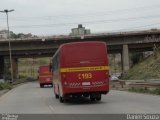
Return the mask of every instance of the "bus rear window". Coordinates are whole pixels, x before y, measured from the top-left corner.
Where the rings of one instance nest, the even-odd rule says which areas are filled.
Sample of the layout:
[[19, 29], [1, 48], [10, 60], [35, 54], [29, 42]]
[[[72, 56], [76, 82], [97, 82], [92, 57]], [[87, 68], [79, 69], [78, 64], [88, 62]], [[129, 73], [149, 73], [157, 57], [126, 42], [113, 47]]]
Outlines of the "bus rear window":
[[42, 74], [49, 73], [49, 66], [43, 66], [42, 68], [41, 66], [39, 72]]
[[78, 61], [84, 61], [95, 60], [99, 60], [106, 59], [105, 57], [107, 53], [106, 52], [105, 46], [101, 44], [102, 45], [87, 45], [85, 44], [82, 46], [83, 45], [79, 46], [67, 46], [63, 51], [63, 59], [66, 63], [70, 63]]

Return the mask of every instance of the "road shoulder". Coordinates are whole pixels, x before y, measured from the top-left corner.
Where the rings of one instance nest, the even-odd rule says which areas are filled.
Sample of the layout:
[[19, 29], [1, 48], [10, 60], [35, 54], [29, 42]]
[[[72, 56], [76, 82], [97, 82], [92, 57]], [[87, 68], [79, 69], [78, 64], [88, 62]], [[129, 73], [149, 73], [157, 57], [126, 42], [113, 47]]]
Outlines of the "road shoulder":
[[6, 90], [0, 90], [0, 97], [9, 91], [11, 90], [8, 89], [4, 89]]

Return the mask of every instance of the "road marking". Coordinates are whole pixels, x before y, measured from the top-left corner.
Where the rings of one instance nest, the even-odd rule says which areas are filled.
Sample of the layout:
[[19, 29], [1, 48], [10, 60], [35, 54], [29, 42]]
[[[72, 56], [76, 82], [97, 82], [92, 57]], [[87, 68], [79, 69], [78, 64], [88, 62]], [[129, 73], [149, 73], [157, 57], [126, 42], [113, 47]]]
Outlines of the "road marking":
[[56, 110], [52, 107], [54, 106], [49, 105], [49, 108], [53, 111], [54, 111]]

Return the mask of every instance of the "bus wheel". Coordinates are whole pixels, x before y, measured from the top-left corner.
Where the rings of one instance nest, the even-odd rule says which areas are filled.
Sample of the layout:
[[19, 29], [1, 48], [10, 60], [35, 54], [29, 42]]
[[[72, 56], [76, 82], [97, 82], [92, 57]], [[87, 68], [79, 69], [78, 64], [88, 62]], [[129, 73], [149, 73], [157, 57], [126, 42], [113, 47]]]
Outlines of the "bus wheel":
[[60, 103], [63, 103], [64, 102], [64, 98], [60, 96], [59, 95], [59, 99]]
[[96, 96], [96, 100], [99, 101], [101, 100], [101, 93], [97, 98]]
[[91, 101], [95, 101], [96, 99], [96, 97], [94, 93], [91, 93], [90, 95], [90, 99]]
[[58, 99], [59, 97], [59, 95], [55, 94], [55, 98]]
[[90, 99], [91, 101], [95, 101], [95, 99], [94, 95], [90, 95]]
[[83, 94], [83, 97], [89, 97], [89, 94]]
[[40, 87], [43, 88], [45, 86], [42, 84], [40, 84]]
[[91, 101], [95, 101], [95, 98], [93, 97], [90, 98]]
[[65, 99], [65, 102], [69, 102], [69, 99]]

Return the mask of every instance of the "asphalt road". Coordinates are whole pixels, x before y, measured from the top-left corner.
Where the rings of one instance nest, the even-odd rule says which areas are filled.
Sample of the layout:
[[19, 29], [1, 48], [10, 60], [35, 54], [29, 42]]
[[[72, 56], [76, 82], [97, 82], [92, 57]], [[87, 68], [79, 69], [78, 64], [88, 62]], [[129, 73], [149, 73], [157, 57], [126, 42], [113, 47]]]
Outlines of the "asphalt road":
[[0, 113], [4, 113], [27, 114], [31, 114], [29, 113], [36, 114], [67, 114], [109, 114], [134, 113], [160, 113], [160, 96], [149, 95], [133, 93], [121, 91], [117, 91], [111, 90], [109, 94], [107, 95], [103, 95], [102, 97], [102, 101], [100, 102], [92, 102], [91, 103], [89, 99], [81, 99], [81, 101], [75, 100], [68, 103], [60, 103], [59, 100], [55, 99], [54, 96], [53, 92], [53, 88], [40, 88], [38, 82], [35, 82], [31, 83], [27, 83], [19, 86], [13, 89], [7, 93], [0, 97]]

